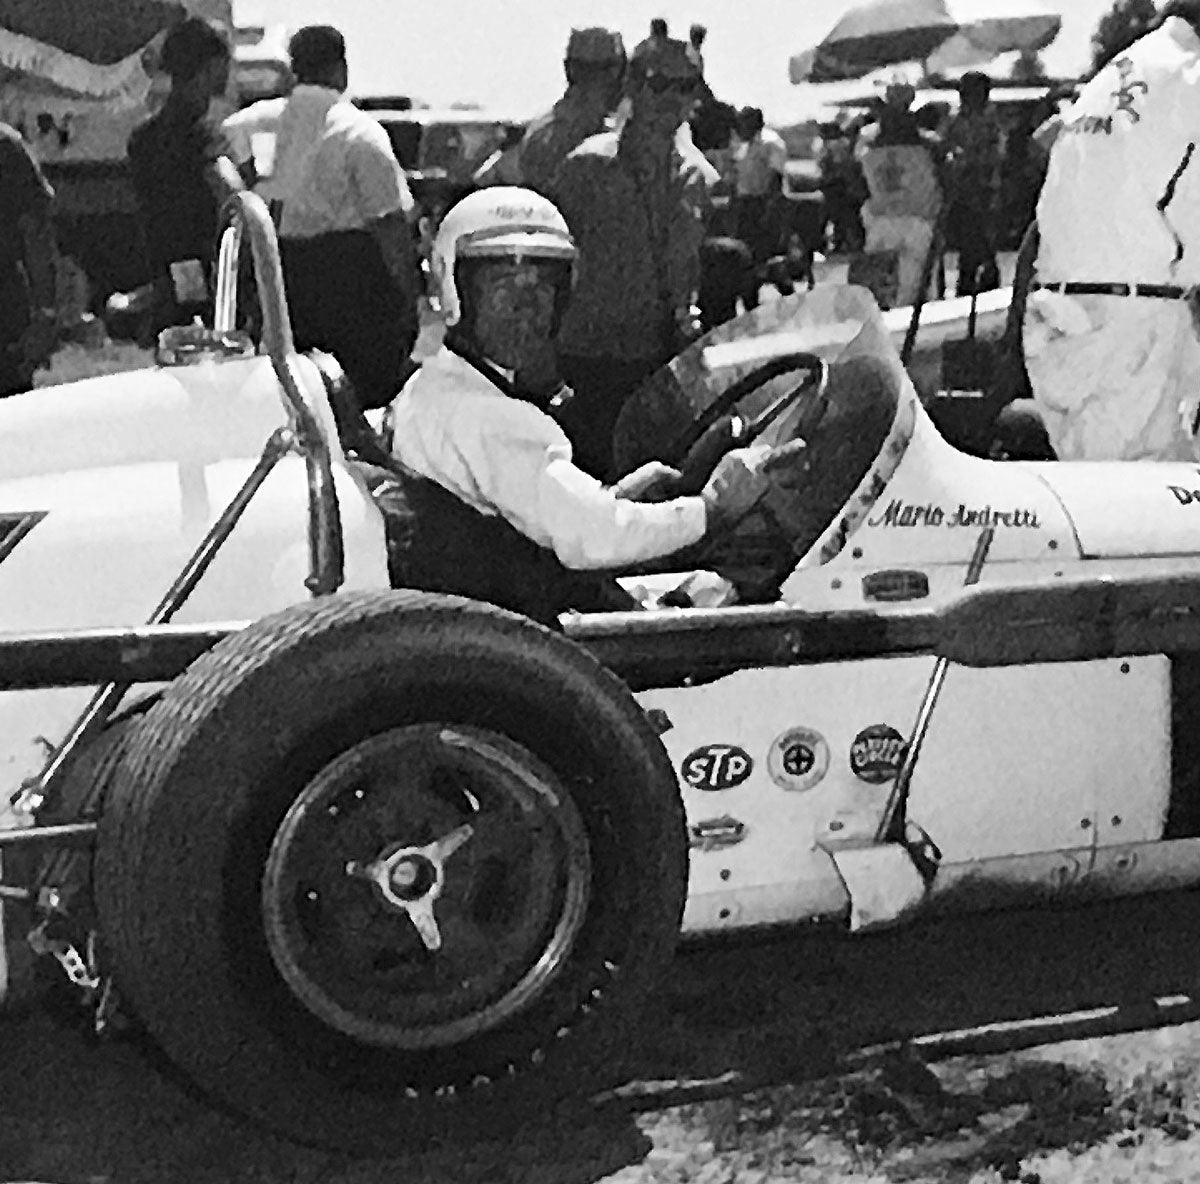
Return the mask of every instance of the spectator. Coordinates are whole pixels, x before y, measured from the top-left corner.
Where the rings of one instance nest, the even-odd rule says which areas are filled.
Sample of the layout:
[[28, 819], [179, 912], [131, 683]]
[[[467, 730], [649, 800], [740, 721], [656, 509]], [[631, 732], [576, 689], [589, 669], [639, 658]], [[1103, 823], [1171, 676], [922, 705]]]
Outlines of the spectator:
[[1003, 249], [1015, 249], [1035, 216], [1037, 199], [1044, 180], [1048, 161], [1047, 152], [1039, 146], [1034, 137], [1035, 130], [1044, 120], [1042, 112], [1034, 108], [1006, 136], [1001, 170], [1000, 225], [1000, 244]]
[[689, 45], [688, 52], [690, 57], [703, 79], [705, 71], [705, 64], [703, 54], [703, 46], [707, 36], [707, 28], [701, 24], [694, 24], [690, 26], [688, 41]]
[[1036, 275], [1025, 310], [1024, 351], [1031, 385], [1056, 453], [1063, 459], [1197, 459], [1200, 455], [1195, 431], [1200, 399], [1200, 345], [1187, 298], [1200, 277], [1200, 162], [1194, 159], [1200, 139], [1200, 2], [1175, 0], [1165, 6], [1160, 23], [1097, 73], [1061, 117], [1037, 211]]
[[837, 253], [854, 253], [863, 250], [864, 235], [860, 208], [869, 195], [861, 165], [855, 157], [854, 142], [848, 130], [835, 122], [821, 126], [822, 146], [819, 158], [821, 189], [824, 205], [824, 219], [828, 234], [827, 243], [830, 250]]
[[654, 55], [660, 53], [670, 40], [667, 21], [662, 18], [654, 18], [650, 21], [649, 30], [649, 36], [635, 47], [631, 60], [639, 60], [647, 55]]
[[232, 56], [227, 40], [215, 25], [198, 17], [188, 17], [171, 29], [162, 45], [161, 64], [170, 79], [170, 89], [162, 109], [132, 133], [127, 147], [131, 178], [141, 212], [155, 298], [151, 327], [155, 333], [167, 325], [185, 323], [210, 311], [215, 249], [220, 203], [239, 182], [221, 162], [227, 146], [209, 112], [211, 101], [226, 93]]
[[985, 74], [969, 70], [959, 81], [960, 109], [946, 125], [942, 146], [945, 157], [948, 196], [947, 223], [947, 243], [958, 252], [957, 296], [970, 295], [1000, 287], [995, 244], [999, 218], [998, 204], [1001, 176], [1002, 129], [990, 98], [991, 81]]
[[783, 140], [774, 130], [765, 128], [762, 110], [752, 107], [743, 107], [739, 114], [737, 129], [741, 142], [735, 151], [735, 185], [734, 202], [737, 237], [747, 243], [757, 266], [778, 253], [781, 242], [783, 183], [788, 153]]
[[936, 138], [921, 128], [911, 109], [916, 93], [908, 83], [889, 84], [877, 123], [862, 130], [856, 152], [864, 172], [869, 197], [862, 207], [866, 253], [896, 252], [897, 264], [896, 302], [901, 305], [913, 304], [918, 297], [943, 198], [937, 174], [936, 155], [938, 148]]
[[688, 53], [700, 73], [700, 84], [698, 94], [698, 106], [710, 104], [715, 102], [715, 96], [705, 77], [705, 60], [703, 52], [703, 46], [707, 37], [707, 27], [700, 24], [693, 24], [689, 30]]
[[55, 249], [51, 217], [53, 194], [27, 144], [15, 129], [0, 122], [0, 398], [30, 390], [35, 370], [49, 358], [56, 340], [55, 277]]
[[708, 204], [706, 184], [698, 163], [679, 154], [675, 142], [679, 126], [693, 104], [700, 77], [682, 42], [670, 40], [631, 63], [627, 85], [631, 114], [620, 130], [591, 137], [569, 154], [560, 171], [555, 198], [570, 226], [579, 251], [578, 281], [558, 338], [562, 374], [576, 393], [565, 420], [581, 466], [603, 479], [611, 473], [612, 431], [623, 404], [638, 384], [698, 333], [699, 256]]
[[343, 36], [331, 26], [308, 26], [295, 33], [288, 48], [296, 84], [289, 98], [260, 101], [227, 119], [225, 126], [238, 167], [252, 168], [251, 138], [270, 129], [276, 138], [271, 195], [276, 217], [293, 331], [299, 349], [326, 349], [340, 362], [365, 408], [388, 404], [411, 369], [410, 355], [418, 333], [416, 262], [409, 220], [414, 203], [385, 131], [377, 121], [345, 99], [348, 73]]
[[626, 62], [625, 50], [620, 34], [603, 28], [572, 29], [563, 62], [568, 88], [551, 111], [533, 122], [525, 134], [520, 153], [520, 171], [523, 184], [547, 196], [553, 196], [557, 172], [567, 154], [587, 138], [602, 131], [619, 98]]
[[705, 238], [701, 248], [701, 275], [698, 300], [701, 331], [706, 332], [738, 315], [738, 303], [744, 311], [758, 306], [759, 300], [759, 283], [758, 274], [749, 247], [738, 238], [715, 235]]

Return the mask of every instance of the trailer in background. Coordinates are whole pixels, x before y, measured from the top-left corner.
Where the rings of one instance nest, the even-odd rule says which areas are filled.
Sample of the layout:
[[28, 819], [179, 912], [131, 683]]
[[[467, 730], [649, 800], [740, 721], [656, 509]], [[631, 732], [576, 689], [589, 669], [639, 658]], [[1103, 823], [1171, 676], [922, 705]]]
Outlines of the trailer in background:
[[56, 193], [55, 222], [60, 251], [87, 280], [71, 286], [87, 288], [86, 302], [98, 309], [111, 292], [131, 290], [149, 279], [135, 200], [128, 174], [126, 147], [130, 133], [162, 103], [168, 83], [157, 67], [162, 42], [169, 28], [190, 13], [202, 16], [226, 28], [235, 47], [235, 63], [228, 102], [230, 110], [246, 101], [284, 92], [290, 81], [286, 59], [263, 29], [235, 30], [230, 0], [8, 0], [0, 17], [0, 120], [17, 128], [31, 145]]

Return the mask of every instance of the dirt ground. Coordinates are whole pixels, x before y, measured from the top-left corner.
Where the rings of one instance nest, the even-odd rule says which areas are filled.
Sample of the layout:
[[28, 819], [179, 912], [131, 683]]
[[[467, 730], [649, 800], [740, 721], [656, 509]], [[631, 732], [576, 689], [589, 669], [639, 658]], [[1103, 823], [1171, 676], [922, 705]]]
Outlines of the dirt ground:
[[528, 1129], [502, 1146], [465, 1142], [453, 1151], [379, 1162], [355, 1161], [293, 1147], [217, 1114], [136, 1042], [94, 1042], [68, 1017], [46, 1011], [0, 1020], [0, 1179], [93, 1184], [733, 1184], [930, 1182], [960, 1184], [1200, 1181], [1200, 1003], [1200, 952], [1191, 938], [1200, 928], [1200, 895], [1188, 894], [1093, 907], [935, 921], [894, 933], [854, 938], [835, 933], [790, 931], [683, 950], [668, 987], [650, 1001], [617, 1090], [596, 1102], [583, 1122], [567, 1130]]

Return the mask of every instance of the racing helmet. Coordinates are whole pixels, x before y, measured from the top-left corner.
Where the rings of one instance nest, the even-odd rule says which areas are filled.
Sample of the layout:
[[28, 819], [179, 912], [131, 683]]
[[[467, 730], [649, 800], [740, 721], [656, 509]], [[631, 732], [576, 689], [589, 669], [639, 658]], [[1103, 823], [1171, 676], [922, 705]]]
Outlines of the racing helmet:
[[551, 201], [534, 191], [514, 186], [495, 186], [481, 189], [464, 197], [447, 212], [436, 235], [431, 254], [431, 273], [447, 327], [456, 326], [463, 318], [463, 265], [475, 260], [538, 261], [563, 265], [568, 287], [577, 252], [565, 219]]

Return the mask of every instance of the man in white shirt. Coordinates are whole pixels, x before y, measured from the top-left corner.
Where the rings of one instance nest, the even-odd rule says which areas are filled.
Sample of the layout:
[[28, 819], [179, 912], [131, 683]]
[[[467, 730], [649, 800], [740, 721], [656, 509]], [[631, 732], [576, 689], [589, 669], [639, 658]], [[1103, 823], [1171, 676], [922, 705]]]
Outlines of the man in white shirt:
[[734, 204], [738, 238], [747, 243], [757, 265], [780, 252], [781, 243], [783, 186], [787, 155], [785, 143], [776, 131], [765, 127], [762, 110], [745, 106], [738, 115], [737, 130], [741, 140], [734, 152], [735, 185]]
[[895, 306], [908, 306], [918, 301], [943, 199], [936, 158], [940, 150], [935, 136], [921, 129], [912, 107], [916, 92], [908, 83], [894, 82], [887, 87], [877, 122], [861, 132], [855, 151], [869, 193], [861, 212], [865, 235], [865, 250], [868, 255], [896, 254]]
[[1024, 346], [1031, 387], [1055, 450], [1062, 459], [1200, 459], [1195, 430], [1200, 396], [1200, 346], [1185, 297], [1200, 280], [1200, 3], [1179, 0], [1164, 7], [1159, 24], [1100, 71], [1061, 117], [1036, 215], [1040, 236], [1034, 280], [1025, 313]]
[[[707, 533], [745, 514], [765, 491], [764, 473], [781, 459], [781, 450], [746, 449], [726, 456], [700, 495], [653, 502], [641, 499], [662, 494], [678, 473], [654, 461], [609, 487], [574, 465], [570, 442], [549, 412], [552, 401], [524, 389], [520, 375], [529, 358], [537, 358], [553, 336], [570, 292], [576, 249], [564, 219], [549, 200], [527, 189], [496, 187], [470, 194], [446, 215], [434, 245], [432, 265], [448, 327], [445, 345], [408, 383], [391, 408], [394, 458], [409, 472], [425, 479], [501, 528], [489, 536], [475, 533], [471, 553], [445, 569], [512, 570], [499, 553], [516, 542], [550, 553], [561, 568], [582, 571], [623, 568], [671, 554], [700, 541]], [[568, 604], [547, 605], [544, 586], [524, 589], [472, 586], [472, 593], [547, 619]], [[438, 534], [439, 544], [452, 547], [461, 531], [448, 528]], [[534, 612], [523, 597], [536, 597], [542, 611]]]
[[410, 368], [409, 356], [417, 335], [417, 273], [409, 221], [414, 209], [412, 196], [383, 127], [345, 98], [348, 74], [343, 36], [329, 25], [299, 29], [288, 46], [296, 84], [289, 98], [259, 102], [230, 117], [224, 125], [234, 161], [253, 184], [256, 164], [273, 152], [272, 171], [257, 187], [275, 212], [294, 333], [299, 348], [323, 348], [334, 355], [346, 371], [365, 407], [379, 407], [390, 402]]

